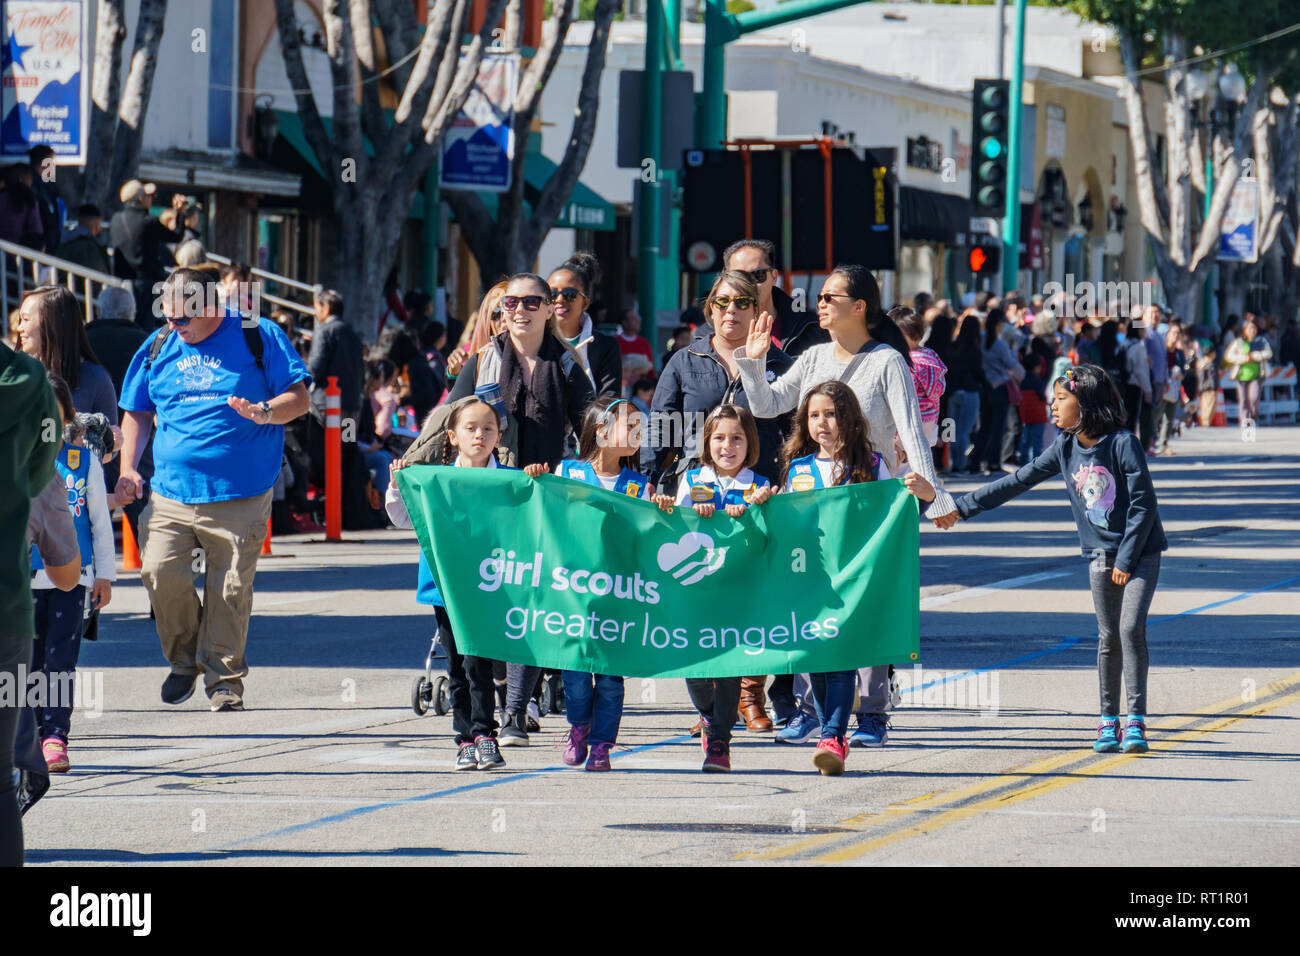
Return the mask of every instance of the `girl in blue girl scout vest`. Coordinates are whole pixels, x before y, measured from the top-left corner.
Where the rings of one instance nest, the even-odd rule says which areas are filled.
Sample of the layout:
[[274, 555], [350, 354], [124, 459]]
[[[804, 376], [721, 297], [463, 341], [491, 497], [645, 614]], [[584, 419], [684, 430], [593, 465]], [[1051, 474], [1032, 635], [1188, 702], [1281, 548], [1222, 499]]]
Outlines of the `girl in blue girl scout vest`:
[[[750, 411], [740, 406], [725, 404], [714, 409], [705, 420], [700, 447], [702, 467], [688, 471], [680, 482], [676, 501], [669, 495], [658, 495], [655, 500], [661, 508], [670, 512], [675, 504], [690, 504], [701, 517], [712, 517], [717, 509], [723, 509], [729, 517], [740, 518], [748, 506], [761, 504], [772, 495], [769, 481], [750, 470], [759, 457], [759, 439], [756, 425]], [[729, 747], [732, 730], [738, 716], [742, 677], [688, 678], [686, 682], [689, 695], [701, 718], [701, 745], [705, 754], [702, 772], [729, 772], [731, 768]]]
[[[840, 381], [829, 381], [816, 386], [805, 395], [796, 416], [794, 431], [782, 452], [785, 492], [810, 491], [891, 477], [882, 457], [872, 450], [868, 436], [868, 426], [855, 393]], [[814, 765], [824, 775], [842, 774], [848, 751], [847, 727], [857, 685], [858, 671], [847, 670], [807, 675], [821, 735], [814, 757]], [[907, 490], [925, 503], [935, 497], [934, 487], [921, 475], [912, 472], [904, 479]], [[808, 719], [802, 710], [794, 719]]]
[[[555, 467], [555, 474], [637, 499], [650, 500], [653, 489], [648, 477], [634, 470], [641, 444], [642, 415], [628, 399], [603, 397], [589, 405], [584, 414], [578, 444], [579, 460], [563, 460]], [[609, 753], [616, 741], [624, 705], [624, 677], [564, 670], [562, 674], [566, 713], [570, 729], [562, 760], [571, 767], [585, 763], [587, 771], [606, 771], [611, 769]], [[545, 472], [545, 464], [537, 463], [523, 469], [532, 478]]]
[[[506, 766], [497, 740], [497, 725], [494, 714], [495, 694], [491, 659], [462, 655], [458, 652], [446, 608], [422, 551], [420, 551], [416, 601], [433, 606], [442, 641], [448, 654], [448, 674], [457, 752], [454, 770], [490, 770]], [[480, 399], [472, 399], [456, 408], [447, 421], [447, 441], [442, 464], [457, 467], [500, 468], [494, 455], [500, 436], [500, 419], [493, 407]], [[396, 482], [390, 479], [386, 493], [386, 510], [395, 527], [410, 529], [412, 523]], [[390, 464], [390, 475], [409, 464], [399, 458]]]
[[[30, 673], [43, 675], [44, 699], [34, 705], [44, 757], [50, 773], [68, 772], [70, 765], [67, 752], [75, 674], [87, 606], [102, 609], [111, 600], [111, 582], [116, 579], [114, 538], [102, 465], [78, 434], [69, 433], [56, 462], [58, 474], [68, 493], [68, 505], [77, 534], [82, 570], [78, 586], [67, 592], [57, 590], [47, 575], [39, 553], [32, 546], [31, 561], [36, 633]], [[60, 406], [65, 429], [72, 425], [76, 414], [70, 390], [62, 378], [50, 373], [50, 382]]]

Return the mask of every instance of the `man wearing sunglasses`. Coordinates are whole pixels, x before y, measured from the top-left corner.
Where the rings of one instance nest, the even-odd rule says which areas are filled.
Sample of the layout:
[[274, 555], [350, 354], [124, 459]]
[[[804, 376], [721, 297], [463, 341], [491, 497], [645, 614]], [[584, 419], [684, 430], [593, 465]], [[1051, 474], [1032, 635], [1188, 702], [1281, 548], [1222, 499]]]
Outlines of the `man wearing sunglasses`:
[[[119, 404], [124, 411], [122, 468], [116, 489], [119, 499], [140, 498], [143, 488], [138, 461], [156, 417], [158, 428], [153, 447], [155, 470], [140, 574], [156, 616], [156, 626], [171, 672], [162, 685], [162, 700], [176, 705], [190, 698], [201, 673], [213, 712], [243, 709], [243, 679], [247, 674], [245, 651], [256, 565], [267, 530], [273, 486], [280, 471], [284, 442], [282, 426], [308, 411], [310, 374], [281, 328], [265, 318], [246, 328], [237, 312], [226, 310], [206, 274], [182, 267], [161, 284], [160, 306], [166, 325], [142, 344], [126, 374]], [[194, 591], [195, 555], [202, 555], [205, 581], [202, 605]]]
[[776, 286], [775, 247], [769, 240], [747, 238], [736, 241], [724, 251], [723, 260], [726, 269], [747, 272], [757, 285], [759, 292], [757, 315], [767, 313], [773, 317], [773, 334], [782, 350], [793, 359], [813, 345], [830, 341], [829, 333], [822, 329], [816, 319], [816, 309], [806, 307], [801, 311], [795, 311], [792, 296]]

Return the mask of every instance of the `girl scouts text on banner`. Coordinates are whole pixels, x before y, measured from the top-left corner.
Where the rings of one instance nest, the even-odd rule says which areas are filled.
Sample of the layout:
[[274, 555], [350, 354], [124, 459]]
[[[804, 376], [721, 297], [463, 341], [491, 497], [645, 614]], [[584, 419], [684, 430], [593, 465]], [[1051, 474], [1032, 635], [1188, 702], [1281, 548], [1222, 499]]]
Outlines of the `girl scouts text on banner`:
[[534, 480], [517, 471], [412, 466], [395, 475], [421, 544], [443, 594], [460, 653], [550, 668], [641, 677], [713, 677], [844, 670], [863, 666], [917, 661], [919, 651], [918, 508], [898, 479], [775, 497], [735, 520], [720, 512], [705, 520], [686, 507], [667, 514], [653, 504], [547, 474]]

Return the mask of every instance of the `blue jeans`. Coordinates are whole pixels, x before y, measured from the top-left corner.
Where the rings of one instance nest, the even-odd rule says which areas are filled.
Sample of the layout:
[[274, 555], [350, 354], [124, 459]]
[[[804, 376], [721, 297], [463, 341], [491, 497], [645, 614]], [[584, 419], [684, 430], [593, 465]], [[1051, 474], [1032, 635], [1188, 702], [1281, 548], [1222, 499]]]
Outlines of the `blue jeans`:
[[43, 706], [34, 709], [41, 738], [55, 737], [66, 743], [69, 735], [73, 700], [66, 696], [72, 694], [84, 622], [85, 585], [79, 585], [67, 592], [54, 589], [33, 589], [36, 637], [32, 651], [31, 673], [43, 672], [46, 683], [46, 699]]
[[964, 471], [967, 467], [967, 455], [970, 444], [970, 435], [979, 418], [980, 406], [979, 391], [955, 391], [949, 398], [948, 411], [954, 422], [954, 438], [950, 450], [950, 464], [953, 471]]
[[1020, 465], [1026, 465], [1043, 452], [1043, 436], [1045, 423], [1023, 425], [1018, 451]]
[[374, 486], [379, 495], [383, 496], [386, 492], [390, 478], [389, 467], [395, 456], [386, 450], [380, 449], [363, 453], [367, 468], [372, 472]]
[[853, 702], [857, 684], [857, 670], [810, 674], [813, 700], [820, 723], [822, 740], [830, 737], [841, 738], [846, 736], [849, 717], [852, 712]]
[[565, 697], [566, 717], [569, 723], [574, 726], [590, 725], [590, 742], [595, 743], [615, 744], [617, 737], [624, 703], [624, 677], [598, 675], [566, 670], [562, 674]]

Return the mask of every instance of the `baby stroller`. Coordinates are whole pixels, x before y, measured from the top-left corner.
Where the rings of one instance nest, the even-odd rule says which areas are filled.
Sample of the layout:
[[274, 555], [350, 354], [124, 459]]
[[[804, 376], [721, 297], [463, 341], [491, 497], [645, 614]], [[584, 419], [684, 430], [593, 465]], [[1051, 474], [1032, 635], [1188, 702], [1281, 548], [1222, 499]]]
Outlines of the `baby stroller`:
[[447, 662], [447, 655], [442, 643], [440, 630], [435, 631], [425, 663], [425, 673], [413, 679], [411, 691], [411, 705], [415, 714], [423, 716], [432, 708], [436, 715], [441, 716], [448, 714], [451, 710], [451, 703], [447, 673], [434, 674], [434, 662], [441, 659], [445, 666]]

